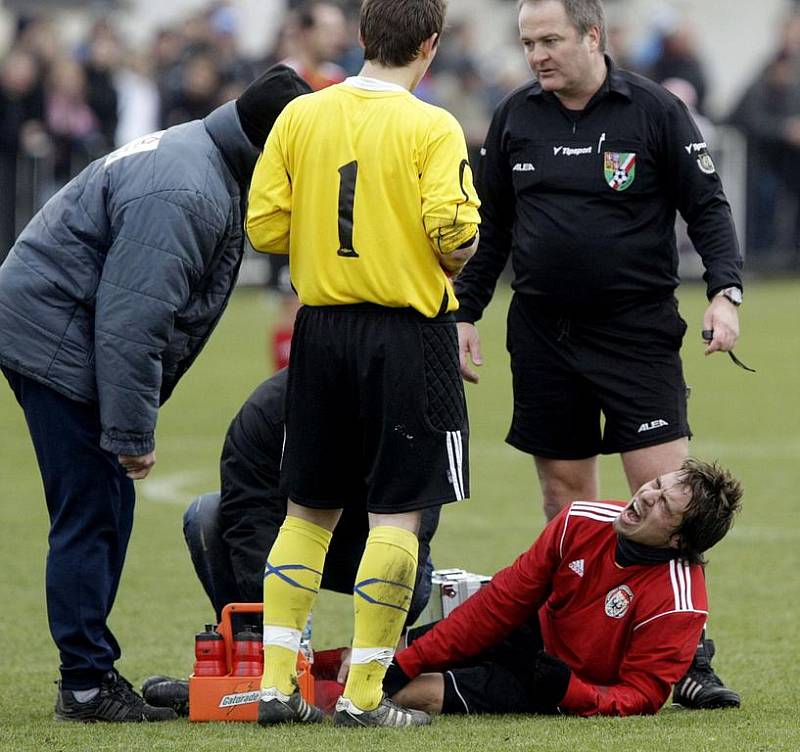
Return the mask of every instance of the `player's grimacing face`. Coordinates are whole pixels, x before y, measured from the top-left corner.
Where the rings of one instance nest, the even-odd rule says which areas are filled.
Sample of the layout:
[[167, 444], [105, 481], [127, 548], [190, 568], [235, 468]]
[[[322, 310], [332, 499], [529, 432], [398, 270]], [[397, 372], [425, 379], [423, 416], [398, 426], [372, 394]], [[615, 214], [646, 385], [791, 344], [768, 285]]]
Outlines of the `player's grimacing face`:
[[683, 483], [683, 475], [679, 470], [659, 476], [641, 487], [613, 523], [617, 533], [628, 539], [641, 544], [656, 547], [674, 547], [676, 543], [675, 534], [680, 527], [687, 508], [691, 500], [691, 488]]
[[580, 92], [591, 78], [590, 34], [581, 36], [571, 23], [560, 0], [547, 0], [536, 4], [526, 3], [521, 7], [518, 20], [521, 40], [529, 66], [544, 90], [567, 95]]

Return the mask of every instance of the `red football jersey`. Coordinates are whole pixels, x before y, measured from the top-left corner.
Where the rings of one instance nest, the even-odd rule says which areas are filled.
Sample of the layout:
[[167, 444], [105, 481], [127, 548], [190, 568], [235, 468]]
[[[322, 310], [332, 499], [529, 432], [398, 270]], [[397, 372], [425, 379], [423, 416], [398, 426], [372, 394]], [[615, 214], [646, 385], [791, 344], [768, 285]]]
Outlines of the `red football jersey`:
[[287, 326], [280, 326], [273, 331], [272, 338], [272, 354], [275, 371], [288, 367], [290, 358], [291, 345], [293, 334], [293, 325]]
[[617, 536], [611, 523], [626, 504], [612, 501], [575, 502], [548, 524], [532, 547], [444, 620], [397, 655], [396, 660], [409, 676], [440, 670], [479, 654], [527, 621], [538, 610], [545, 651], [567, 663], [573, 674], [560, 707], [564, 712], [582, 715], [624, 715], [656, 713], [669, 695], [671, 686], [682, 677], [690, 665], [707, 616], [707, 598], [702, 567], [679, 560], [622, 567], [615, 563]]

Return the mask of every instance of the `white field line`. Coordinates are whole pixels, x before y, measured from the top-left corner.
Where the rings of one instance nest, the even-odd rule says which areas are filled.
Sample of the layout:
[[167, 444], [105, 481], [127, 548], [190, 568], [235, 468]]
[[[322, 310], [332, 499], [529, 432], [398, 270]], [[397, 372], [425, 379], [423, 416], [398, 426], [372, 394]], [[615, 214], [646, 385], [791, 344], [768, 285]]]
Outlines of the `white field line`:
[[156, 441], [157, 449], [178, 450], [193, 450], [197, 451], [210, 449], [216, 452], [221, 451], [224, 440], [224, 432], [219, 435], [214, 434], [204, 435], [191, 434], [187, 435], [169, 435], [162, 438], [158, 436]]
[[147, 501], [188, 506], [194, 497], [202, 493], [215, 490], [219, 481], [209, 480], [210, 473], [198, 471], [184, 471], [159, 475], [156, 468], [152, 477], [138, 483], [137, 490]]

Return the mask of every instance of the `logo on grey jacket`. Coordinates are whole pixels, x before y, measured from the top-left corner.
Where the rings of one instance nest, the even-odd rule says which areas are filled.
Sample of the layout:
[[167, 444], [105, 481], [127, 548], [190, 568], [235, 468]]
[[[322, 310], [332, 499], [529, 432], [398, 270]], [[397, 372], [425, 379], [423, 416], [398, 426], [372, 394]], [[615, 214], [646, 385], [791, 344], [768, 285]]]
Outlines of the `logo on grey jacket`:
[[130, 142], [109, 154], [106, 158], [104, 164], [106, 168], [116, 161], [140, 153], [157, 149], [164, 132], [163, 130], [142, 137]]

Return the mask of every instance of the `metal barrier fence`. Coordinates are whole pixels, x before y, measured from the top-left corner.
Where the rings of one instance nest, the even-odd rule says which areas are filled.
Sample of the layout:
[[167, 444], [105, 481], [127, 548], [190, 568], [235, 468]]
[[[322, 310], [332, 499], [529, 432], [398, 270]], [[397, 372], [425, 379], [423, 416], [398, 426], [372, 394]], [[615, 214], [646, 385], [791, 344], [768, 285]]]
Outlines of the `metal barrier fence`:
[[76, 149], [70, 152], [68, 162], [58, 165], [55, 150], [45, 147], [39, 154], [20, 150], [15, 159], [9, 155], [0, 155], [0, 261], [2, 261], [16, 238], [30, 220], [51, 196], [99, 155], [88, 149]]
[[748, 150], [746, 138], [735, 128], [730, 126], [718, 126], [715, 132], [714, 157], [732, 210], [733, 216], [743, 253], [745, 252], [747, 233], [747, 172]]
[[[11, 170], [15, 173], [13, 184], [13, 196], [7, 173], [0, 182], [3, 186], [0, 207], [0, 261], [4, 258], [14, 239], [32, 217], [66, 180], [58, 180], [55, 160], [51, 151], [39, 155], [21, 154]], [[734, 127], [720, 126], [715, 129], [711, 151], [729, 198], [743, 253], [746, 249], [747, 227], [747, 203], [751, 194], [748, 183], [748, 160], [746, 139]], [[239, 284], [264, 284], [271, 276], [269, 259], [250, 250], [246, 253]], [[689, 279], [701, 277], [702, 266], [679, 222], [678, 231], [682, 276]], [[776, 213], [775, 221], [787, 223], [782, 218], [796, 210], [797, 199], [785, 191], [779, 192], [778, 201], [787, 210]], [[94, 154], [75, 152], [68, 168], [69, 176], [73, 176], [86, 166]], [[9, 172], [8, 161], [0, 163], [0, 172]], [[765, 254], [758, 254], [762, 261]]]

